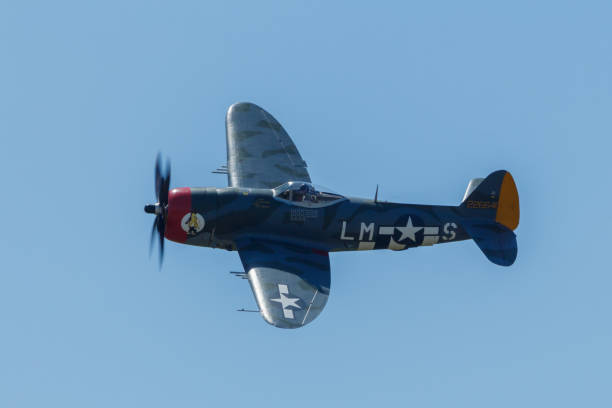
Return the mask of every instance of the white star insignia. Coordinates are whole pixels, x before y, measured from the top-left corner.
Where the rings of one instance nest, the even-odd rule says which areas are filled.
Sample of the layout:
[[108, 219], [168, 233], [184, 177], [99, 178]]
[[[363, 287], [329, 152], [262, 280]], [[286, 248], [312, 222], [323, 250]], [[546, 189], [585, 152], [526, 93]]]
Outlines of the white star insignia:
[[280, 298], [272, 299], [269, 300], [280, 303], [283, 309], [285, 309], [291, 306], [301, 309], [301, 307], [296, 303], [301, 299], [297, 298], [291, 298], [287, 297], [284, 293], [280, 293]]
[[399, 239], [400, 242], [406, 239], [406, 238], [410, 238], [413, 242], [416, 242], [415, 234], [424, 228], [422, 227], [417, 227], [413, 226], [412, 221], [410, 216], [405, 227], [396, 227], [396, 229], [400, 231], [402, 235]]
[[281, 304], [283, 312], [285, 318], [294, 319], [294, 314], [292, 309], [289, 309], [289, 307], [294, 307], [298, 309], [302, 308], [296, 303], [301, 299], [297, 298], [291, 298], [285, 295], [289, 295], [289, 290], [287, 284], [278, 284], [279, 293], [280, 297], [275, 299], [270, 299], [270, 300]]

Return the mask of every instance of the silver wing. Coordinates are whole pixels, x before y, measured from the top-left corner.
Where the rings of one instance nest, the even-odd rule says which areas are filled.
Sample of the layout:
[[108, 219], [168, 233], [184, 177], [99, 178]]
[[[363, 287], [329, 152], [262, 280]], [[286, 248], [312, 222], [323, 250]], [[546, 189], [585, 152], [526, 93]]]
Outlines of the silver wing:
[[228, 171], [228, 186], [258, 188], [274, 188], [288, 181], [311, 181], [304, 162], [292, 140], [280, 124], [273, 116], [255, 104], [249, 103], [237, 103], [229, 107], [226, 118], [227, 159]]
[[262, 316], [269, 324], [282, 328], [297, 328], [305, 325], [313, 320], [321, 313], [328, 299], [330, 284], [330, 270], [329, 257], [327, 253], [296, 245], [268, 240], [246, 238], [237, 240], [238, 250]]

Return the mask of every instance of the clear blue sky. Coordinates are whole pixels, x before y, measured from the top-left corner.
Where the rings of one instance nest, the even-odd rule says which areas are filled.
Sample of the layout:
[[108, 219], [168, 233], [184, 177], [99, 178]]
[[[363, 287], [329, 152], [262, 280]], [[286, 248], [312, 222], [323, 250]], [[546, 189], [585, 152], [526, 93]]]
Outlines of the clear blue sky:
[[[331, 406], [502, 407], [612, 406], [610, 385], [612, 358], [610, 238], [610, 137], [612, 129], [612, 7], [609, 2], [445, 2], [387, 3], [329, 2], [3, 1], [0, 5], [0, 167], [3, 182], [0, 287], [0, 406], [5, 407]], [[510, 269], [490, 264], [472, 242], [404, 251], [333, 254], [331, 295], [325, 311], [312, 325], [293, 331], [274, 329], [256, 315], [234, 311], [255, 304], [248, 284], [227, 274], [242, 267], [236, 253], [169, 244], [163, 271], [147, 256], [151, 216], [143, 213], [142, 205], [153, 200], [153, 163], [159, 150], [173, 159], [172, 186], [226, 186], [226, 178], [209, 172], [225, 162], [224, 111], [235, 101], [253, 101], [270, 111], [286, 128], [308, 163], [313, 180], [348, 195], [371, 197], [379, 183], [381, 199], [417, 203], [458, 204], [469, 179], [507, 168], [515, 176], [521, 200], [518, 260]]]

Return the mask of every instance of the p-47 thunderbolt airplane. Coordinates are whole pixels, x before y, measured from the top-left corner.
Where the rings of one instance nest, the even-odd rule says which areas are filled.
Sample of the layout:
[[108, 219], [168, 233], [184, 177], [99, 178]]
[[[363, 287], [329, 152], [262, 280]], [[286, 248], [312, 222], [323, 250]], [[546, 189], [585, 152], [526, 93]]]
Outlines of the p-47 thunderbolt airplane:
[[503, 170], [495, 171], [485, 178], [472, 179], [459, 206], [418, 205], [383, 202], [373, 199], [347, 197], [313, 185], [305, 163], [292, 140], [276, 119], [262, 108], [250, 103], [236, 103], [229, 108], [226, 118], [227, 164], [219, 170], [228, 175], [228, 188], [170, 188], [170, 165], [162, 172], [159, 156], [155, 170], [155, 184], [157, 203], [145, 206], [145, 211], [156, 215], [151, 237], [152, 243], [157, 230], [162, 255], [165, 238], [179, 243], [238, 251], [245, 273], [239, 273], [249, 281], [261, 314], [268, 323], [280, 328], [297, 328], [308, 324], [322, 312], [330, 292], [330, 252], [385, 249], [398, 250], [472, 239], [491, 262], [505, 266], [513, 264], [517, 255], [517, 245], [514, 230], [519, 224], [519, 201], [516, 186], [510, 173]]

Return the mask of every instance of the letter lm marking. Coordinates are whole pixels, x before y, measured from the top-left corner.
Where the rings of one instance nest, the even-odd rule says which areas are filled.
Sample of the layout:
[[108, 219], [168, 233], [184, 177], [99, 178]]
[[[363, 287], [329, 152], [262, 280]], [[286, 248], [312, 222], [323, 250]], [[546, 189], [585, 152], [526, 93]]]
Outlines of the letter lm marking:
[[342, 229], [340, 237], [341, 240], [352, 240], [356, 239], [354, 237], [346, 236], [346, 227], [347, 223], [348, 222], [344, 221], [342, 223]]
[[369, 232], [369, 236], [368, 241], [372, 241], [373, 239], [374, 228], [375, 224], [371, 223], [367, 225], [363, 222], [362, 221], [361, 226], [359, 240], [362, 241], [363, 239], [364, 234]]

